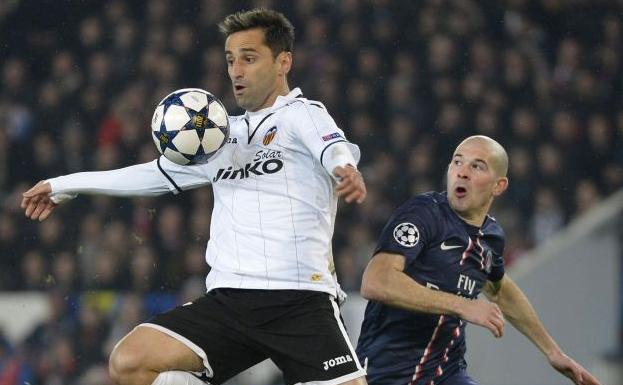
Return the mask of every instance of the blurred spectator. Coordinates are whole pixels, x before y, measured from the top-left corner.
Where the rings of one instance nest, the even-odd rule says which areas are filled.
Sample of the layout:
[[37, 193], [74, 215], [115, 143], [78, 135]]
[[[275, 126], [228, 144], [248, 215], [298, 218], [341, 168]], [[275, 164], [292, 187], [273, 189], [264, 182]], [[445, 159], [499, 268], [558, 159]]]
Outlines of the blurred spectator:
[[117, 342], [144, 320], [146, 316], [141, 296], [134, 294], [127, 294], [118, 298], [110, 315], [110, 320], [111, 326], [105, 341], [103, 348], [103, 352], [104, 356], [108, 357]]
[[532, 147], [536, 146], [541, 135], [539, 131], [539, 120], [535, 113], [531, 108], [523, 107], [519, 107], [513, 110], [511, 117], [512, 136], [515, 144], [520, 144], [524, 146]]
[[575, 201], [576, 209], [578, 213], [584, 213], [596, 205], [601, 199], [601, 195], [597, 186], [592, 180], [584, 179], [579, 181], [576, 187], [575, 194]]
[[158, 280], [157, 261], [155, 254], [151, 248], [147, 246], [141, 246], [134, 251], [130, 257], [130, 286], [132, 291], [138, 293], [147, 293], [157, 290], [159, 282]]
[[41, 353], [36, 370], [36, 374], [40, 382], [46, 384], [61, 384], [72, 383], [76, 377], [79, 369], [76, 354], [73, 343], [72, 335], [59, 335], [54, 337], [50, 344], [44, 347]]
[[534, 244], [538, 244], [550, 237], [563, 227], [565, 217], [559, 201], [552, 189], [545, 187], [541, 187], [536, 191], [535, 204], [530, 224], [531, 232], [531, 239]]
[[51, 270], [51, 284], [60, 292], [69, 294], [74, 293], [81, 289], [80, 284], [77, 264], [75, 257], [71, 252], [63, 251], [56, 254], [53, 260]]
[[340, 284], [344, 290], [355, 291], [359, 289], [361, 277], [368, 261], [358, 256], [368, 254], [375, 246], [375, 240], [370, 232], [369, 225], [358, 224], [349, 230], [349, 234], [348, 245], [345, 250], [346, 252], [339, 256], [337, 260], [339, 264], [338, 269], [340, 272]]
[[44, 256], [37, 250], [32, 250], [25, 253], [22, 260], [22, 272], [21, 285], [20, 289], [27, 290], [42, 290], [46, 288], [47, 275], [46, 277], [47, 269], [46, 262]]
[[76, 335], [78, 343], [76, 347], [77, 355], [81, 365], [87, 367], [107, 359], [106, 351], [103, 346], [109, 327], [105, 318], [104, 313], [108, 307], [101, 308], [101, 306], [96, 305], [96, 301], [87, 301], [83, 300], [78, 315], [78, 328]]
[[523, 212], [529, 212], [533, 207], [533, 199], [537, 186], [536, 181], [536, 177], [534, 172], [536, 167], [535, 160], [527, 147], [519, 146], [508, 148], [509, 156], [509, 177], [512, 182], [509, 185], [507, 193], [500, 198], [503, 200], [509, 202], [509, 204], [517, 207]]
[[34, 379], [32, 367], [29, 364], [25, 358], [23, 352], [15, 352], [13, 348], [0, 329], [0, 384], [5, 385], [13, 385], [31, 383]]
[[0, 254], [2, 257], [3, 263], [7, 268], [0, 270], [0, 289], [5, 290], [10, 290], [18, 288], [19, 282], [19, 277], [15, 273], [22, 259], [22, 254], [23, 250], [19, 241], [20, 238], [16, 220], [11, 214], [4, 212], [0, 215]]

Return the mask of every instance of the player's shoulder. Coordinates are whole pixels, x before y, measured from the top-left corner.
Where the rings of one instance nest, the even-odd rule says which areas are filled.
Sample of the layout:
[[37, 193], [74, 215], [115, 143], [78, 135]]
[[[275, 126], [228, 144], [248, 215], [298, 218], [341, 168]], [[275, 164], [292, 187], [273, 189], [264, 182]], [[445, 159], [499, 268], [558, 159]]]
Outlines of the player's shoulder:
[[500, 238], [505, 239], [505, 233], [501, 225], [493, 215], [487, 214], [485, 223], [482, 230], [486, 233], [489, 234], [500, 237]]
[[421, 223], [428, 223], [429, 225], [443, 214], [442, 208], [444, 196], [436, 192], [428, 192], [416, 195], [408, 199], [395, 209], [393, 215], [394, 221], [400, 218], [404, 219], [415, 220]]
[[344, 135], [337, 126], [334, 120], [323, 104], [317, 101], [298, 96], [289, 100], [277, 110], [279, 122], [284, 125], [293, 128], [287, 131], [292, 134], [299, 133], [315, 133], [320, 130], [324, 136], [323, 139], [328, 143], [333, 140], [344, 140]]
[[295, 116], [299, 119], [306, 117], [329, 117], [330, 115], [324, 104], [319, 101], [308, 99], [301, 95], [291, 99], [281, 107], [282, 111], [289, 116]]
[[299, 95], [288, 100], [283, 106], [289, 108], [295, 108], [314, 107], [320, 110], [327, 111], [326, 107], [319, 101], [307, 98], [300, 94]]
[[443, 205], [447, 200], [443, 194], [434, 191], [430, 191], [416, 195], [410, 198], [403, 203], [398, 209], [399, 210], [409, 211], [414, 210], [420, 210], [424, 209], [428, 211], [436, 211], [440, 210], [441, 205]]
[[444, 203], [444, 195], [436, 192], [428, 192], [413, 196], [405, 201], [398, 207], [394, 211], [385, 228], [394, 228], [394, 226], [408, 225], [413, 227], [428, 240], [434, 239], [440, 230], [439, 218], [444, 215], [444, 211], [442, 207]]

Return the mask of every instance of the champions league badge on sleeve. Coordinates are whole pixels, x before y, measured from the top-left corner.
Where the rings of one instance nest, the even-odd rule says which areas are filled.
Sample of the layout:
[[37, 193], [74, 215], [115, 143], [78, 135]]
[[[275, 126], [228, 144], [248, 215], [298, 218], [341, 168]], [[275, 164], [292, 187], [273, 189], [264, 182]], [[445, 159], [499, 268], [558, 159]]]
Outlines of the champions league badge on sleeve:
[[419, 231], [415, 225], [411, 223], [407, 222], [403, 222], [395, 227], [393, 233], [394, 238], [398, 243], [404, 247], [410, 248], [415, 246], [419, 240]]

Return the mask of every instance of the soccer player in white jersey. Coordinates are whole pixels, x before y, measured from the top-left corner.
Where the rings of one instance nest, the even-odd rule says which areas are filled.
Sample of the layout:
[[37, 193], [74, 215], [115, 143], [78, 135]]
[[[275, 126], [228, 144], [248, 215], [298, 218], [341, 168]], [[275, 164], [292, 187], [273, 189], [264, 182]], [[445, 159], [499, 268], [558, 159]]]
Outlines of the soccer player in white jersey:
[[82, 193], [122, 196], [153, 195], [180, 191], [212, 183], [215, 199], [206, 258], [211, 270], [206, 279], [207, 293], [193, 302], [159, 315], [138, 326], [120, 341], [111, 354], [109, 368], [113, 382], [122, 385], [152, 385], [204, 384], [189, 372], [204, 373], [211, 384], [219, 384], [250, 366], [269, 358], [282, 370], [286, 384], [365, 384], [364, 371], [355, 355], [340, 318], [336, 299], [340, 291], [333, 270], [331, 243], [338, 196], [349, 202], [362, 203], [366, 194], [364, 181], [356, 166], [359, 159], [359, 147], [348, 142], [322, 104], [304, 98], [300, 89], [290, 90], [286, 79], [292, 64], [293, 26], [282, 14], [271, 10], [258, 9], [229, 15], [219, 26], [226, 37], [225, 55], [236, 101], [247, 113], [231, 118], [231, 136], [223, 151], [206, 165], [178, 166], [162, 157], [152, 162], [111, 171], [78, 173], [42, 181], [23, 194], [22, 208], [32, 220], [45, 220], [57, 205]]

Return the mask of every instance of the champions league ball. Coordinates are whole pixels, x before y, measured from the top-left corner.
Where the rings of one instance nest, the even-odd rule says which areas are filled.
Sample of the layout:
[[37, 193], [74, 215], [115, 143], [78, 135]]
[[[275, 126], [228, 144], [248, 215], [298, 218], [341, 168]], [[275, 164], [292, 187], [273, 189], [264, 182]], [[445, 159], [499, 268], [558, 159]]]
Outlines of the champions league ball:
[[229, 135], [229, 121], [227, 111], [221, 102], [214, 96], [205, 90], [194, 88], [188, 88], [175, 91], [165, 97], [156, 108], [151, 122], [152, 134], [153, 139], [160, 153], [176, 164], [187, 165], [207, 163], [225, 143]]

